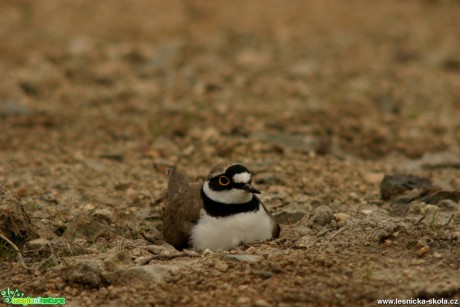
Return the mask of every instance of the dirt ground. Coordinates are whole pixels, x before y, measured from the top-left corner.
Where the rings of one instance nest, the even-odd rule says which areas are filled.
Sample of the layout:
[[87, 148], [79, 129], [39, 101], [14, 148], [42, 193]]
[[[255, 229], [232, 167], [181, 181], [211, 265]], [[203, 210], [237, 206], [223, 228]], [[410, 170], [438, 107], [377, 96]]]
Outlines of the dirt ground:
[[[428, 178], [438, 190], [460, 192], [460, 3], [456, 1], [331, 1], [327, 0], [299, 1], [175, 1], [108, 1], [8, 0], [0, 2], [0, 186], [10, 192], [1, 197], [18, 200], [31, 219], [25, 220], [32, 232], [9, 236], [24, 257], [25, 269], [11, 245], [0, 238], [0, 289], [17, 289], [32, 297], [65, 297], [67, 306], [123, 305], [195, 306], [308, 306], [377, 305], [377, 299], [439, 298], [460, 299], [460, 206], [458, 200], [396, 202], [381, 198], [380, 184], [385, 174], [409, 174]], [[175, 164], [194, 181], [202, 180], [216, 163], [229, 160], [240, 162], [252, 170], [263, 201], [283, 225], [280, 240], [241, 246], [232, 251], [179, 254], [161, 239], [161, 221], [167, 169]], [[5, 209], [3, 224], [12, 212]]]

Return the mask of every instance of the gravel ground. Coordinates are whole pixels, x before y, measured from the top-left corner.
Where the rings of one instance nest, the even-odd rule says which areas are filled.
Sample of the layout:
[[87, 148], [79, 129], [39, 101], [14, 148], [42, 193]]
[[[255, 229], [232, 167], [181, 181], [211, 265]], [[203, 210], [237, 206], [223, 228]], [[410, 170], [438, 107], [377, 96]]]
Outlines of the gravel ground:
[[[45, 0], [0, 2], [0, 235], [0, 289], [20, 289], [26, 296], [65, 297], [67, 306], [122, 305], [240, 305], [244, 306], [377, 305], [377, 299], [460, 299], [460, 18], [460, 4], [456, 1], [218, 1], [72, 1]], [[161, 239], [161, 220], [167, 168], [176, 165], [194, 181], [201, 181], [215, 164], [225, 161], [239, 161], [253, 171], [263, 201], [283, 226], [280, 239], [244, 246], [225, 252], [179, 253]]]

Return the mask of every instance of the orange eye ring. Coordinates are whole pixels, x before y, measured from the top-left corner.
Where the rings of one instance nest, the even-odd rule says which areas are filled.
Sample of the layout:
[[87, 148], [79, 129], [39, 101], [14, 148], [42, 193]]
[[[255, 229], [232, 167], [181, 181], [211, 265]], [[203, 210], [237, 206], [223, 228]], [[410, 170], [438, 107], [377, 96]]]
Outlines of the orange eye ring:
[[219, 180], [219, 184], [222, 186], [226, 186], [230, 184], [230, 182], [229, 178], [228, 178], [225, 176], [220, 176], [218, 180]]

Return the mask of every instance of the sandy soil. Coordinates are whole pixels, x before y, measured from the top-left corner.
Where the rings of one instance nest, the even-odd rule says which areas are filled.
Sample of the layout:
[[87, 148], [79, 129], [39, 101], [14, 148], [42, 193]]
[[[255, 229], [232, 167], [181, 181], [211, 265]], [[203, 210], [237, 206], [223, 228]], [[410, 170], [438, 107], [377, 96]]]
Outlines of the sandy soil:
[[[68, 306], [117, 305], [241, 305], [245, 306], [376, 305], [377, 299], [460, 298], [460, 206], [453, 191], [460, 191], [460, 4], [456, 1], [212, 1], [18, 1], [0, 2], [0, 185], [6, 192], [0, 195], [2, 231], [19, 249], [29, 270], [23, 267], [13, 246], [0, 238], [0, 289], [20, 289], [26, 296], [65, 297]], [[238, 161], [252, 169], [263, 200], [283, 226], [280, 240], [244, 246], [228, 252], [179, 254], [161, 240], [161, 220], [167, 168], [176, 165], [195, 181], [200, 181], [217, 162]], [[410, 174], [430, 179], [435, 191], [450, 191], [437, 200], [420, 197], [421, 187], [383, 201], [379, 187], [385, 174]], [[9, 231], [15, 220], [20, 232]]]

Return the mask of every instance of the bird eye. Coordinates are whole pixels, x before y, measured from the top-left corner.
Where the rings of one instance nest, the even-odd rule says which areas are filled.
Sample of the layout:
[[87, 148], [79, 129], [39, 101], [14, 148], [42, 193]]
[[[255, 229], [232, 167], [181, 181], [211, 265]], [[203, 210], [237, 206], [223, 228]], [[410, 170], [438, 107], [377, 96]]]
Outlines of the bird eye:
[[230, 180], [225, 176], [220, 176], [219, 179], [219, 184], [222, 186], [227, 186], [230, 182]]

